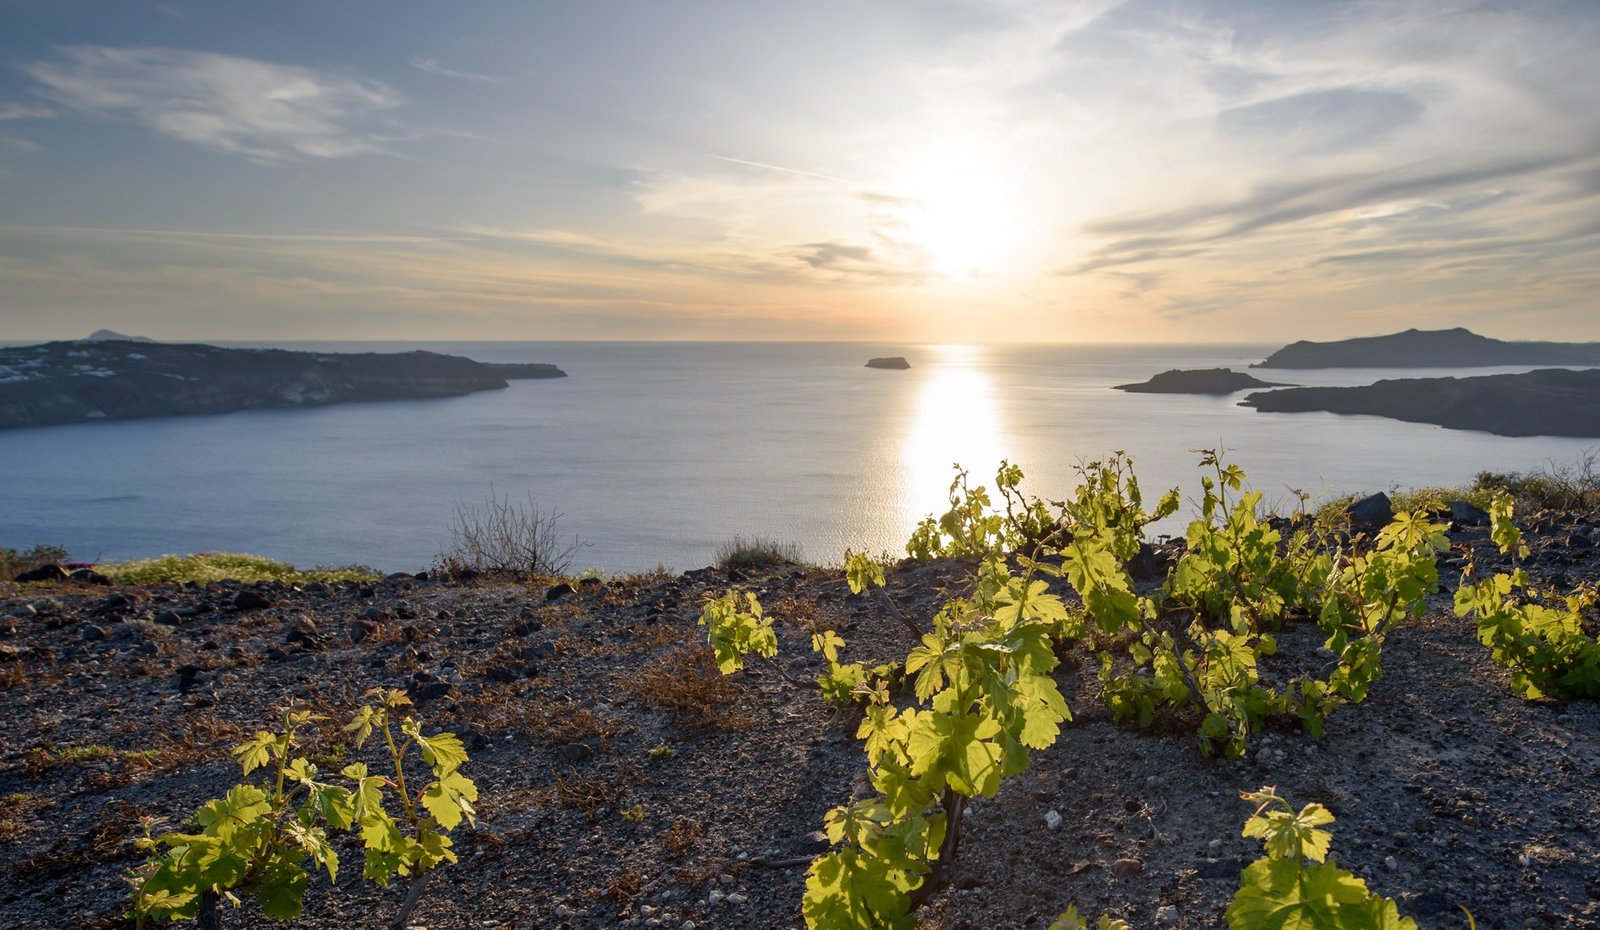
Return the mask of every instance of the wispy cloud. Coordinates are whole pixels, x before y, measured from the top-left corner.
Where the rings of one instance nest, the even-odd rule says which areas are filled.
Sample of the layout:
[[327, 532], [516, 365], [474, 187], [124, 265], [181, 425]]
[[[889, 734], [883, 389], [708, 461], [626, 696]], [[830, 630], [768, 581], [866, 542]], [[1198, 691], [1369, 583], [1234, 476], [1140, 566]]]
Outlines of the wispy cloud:
[[59, 60], [31, 62], [24, 70], [42, 86], [40, 93], [63, 106], [85, 114], [141, 123], [166, 136], [209, 149], [270, 163], [309, 158], [337, 158], [383, 151], [394, 131], [380, 116], [401, 104], [399, 93], [383, 83], [305, 67], [227, 55], [166, 48], [75, 46], [61, 49]]
[[468, 71], [450, 68], [442, 64], [436, 59], [420, 57], [414, 57], [409, 61], [412, 66], [427, 73], [442, 77], [454, 79], [485, 83], [504, 83], [512, 78], [508, 75], [500, 75]]
[[0, 104], [0, 120], [53, 118], [56, 114], [53, 110], [44, 108], [15, 103]]

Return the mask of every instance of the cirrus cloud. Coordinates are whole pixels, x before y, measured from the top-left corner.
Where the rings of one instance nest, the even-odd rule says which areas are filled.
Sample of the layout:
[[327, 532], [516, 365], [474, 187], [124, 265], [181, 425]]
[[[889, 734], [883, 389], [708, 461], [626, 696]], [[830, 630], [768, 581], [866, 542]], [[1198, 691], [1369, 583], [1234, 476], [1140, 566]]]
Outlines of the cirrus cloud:
[[383, 83], [305, 67], [215, 53], [152, 47], [73, 46], [60, 49], [60, 60], [31, 62], [23, 69], [42, 86], [39, 93], [59, 105], [85, 114], [140, 123], [168, 137], [213, 150], [243, 156], [262, 163], [351, 156], [382, 151], [392, 131], [381, 116], [401, 103], [399, 93]]

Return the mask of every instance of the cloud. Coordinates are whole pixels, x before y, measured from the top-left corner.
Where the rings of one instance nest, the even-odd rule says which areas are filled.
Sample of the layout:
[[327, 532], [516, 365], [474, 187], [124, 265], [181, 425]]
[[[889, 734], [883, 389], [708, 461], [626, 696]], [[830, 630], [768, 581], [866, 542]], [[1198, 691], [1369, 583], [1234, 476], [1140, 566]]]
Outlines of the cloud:
[[23, 138], [11, 136], [0, 135], [0, 145], [10, 150], [26, 154], [40, 151], [42, 147], [33, 141]]
[[1393, 204], [1467, 189], [1459, 210], [1440, 210], [1435, 204], [1433, 212], [1456, 215], [1506, 198], [1504, 191], [1491, 194], [1471, 192], [1476, 185], [1520, 180], [1531, 183], [1587, 159], [1582, 156], [1553, 155], [1475, 164], [1409, 166], [1378, 175], [1349, 175], [1262, 184], [1242, 197], [1147, 214], [1108, 218], [1086, 224], [1085, 231], [1096, 236], [1118, 236], [1064, 272], [1070, 275], [1161, 258], [1184, 257], [1204, 251], [1202, 247], [1250, 237], [1279, 227], [1340, 216], [1364, 209], [1371, 211], [1365, 219], [1391, 214]]
[[511, 79], [506, 75], [496, 75], [458, 70], [446, 67], [435, 59], [416, 57], [409, 60], [412, 66], [429, 74], [454, 79], [485, 83], [503, 83]]
[[54, 111], [48, 109], [13, 103], [0, 104], [0, 120], [52, 118], [56, 115]]
[[1295, 94], [1223, 110], [1218, 115], [1218, 129], [1227, 134], [1247, 137], [1253, 141], [1282, 145], [1301, 152], [1333, 152], [1371, 144], [1404, 126], [1417, 122], [1424, 112], [1424, 105], [1405, 93], [1347, 88], [1332, 88]]
[[303, 67], [220, 54], [153, 47], [120, 48], [76, 46], [61, 49], [61, 60], [32, 62], [23, 69], [43, 86], [42, 94], [61, 105], [86, 114], [141, 123], [166, 136], [212, 150], [244, 156], [261, 163], [353, 156], [383, 151], [389, 139], [380, 115], [398, 106], [402, 98], [386, 84]]

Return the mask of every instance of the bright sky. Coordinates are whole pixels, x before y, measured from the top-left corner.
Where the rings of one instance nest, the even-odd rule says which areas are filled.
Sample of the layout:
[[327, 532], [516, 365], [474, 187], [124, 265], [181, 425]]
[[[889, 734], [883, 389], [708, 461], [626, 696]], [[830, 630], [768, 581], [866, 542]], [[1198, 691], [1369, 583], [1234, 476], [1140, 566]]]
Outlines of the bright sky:
[[897, 342], [1013, 340], [1271, 342], [1462, 325], [1501, 338], [1600, 339], [1600, 5], [1576, 2], [1064, 2], [1060, 0], [409, 2], [298, 0], [244, 3], [11, 0], [0, 33], [0, 339], [76, 338], [102, 326], [164, 339], [850, 339]]

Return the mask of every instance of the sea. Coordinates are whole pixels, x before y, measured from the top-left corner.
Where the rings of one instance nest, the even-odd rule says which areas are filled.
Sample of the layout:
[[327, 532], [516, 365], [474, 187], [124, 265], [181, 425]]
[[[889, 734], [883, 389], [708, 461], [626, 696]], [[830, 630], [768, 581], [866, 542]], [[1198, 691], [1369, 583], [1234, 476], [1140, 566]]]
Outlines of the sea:
[[[570, 377], [512, 382], [507, 389], [455, 397], [32, 428], [0, 432], [0, 546], [61, 545], [79, 561], [110, 561], [206, 551], [251, 552], [304, 566], [361, 564], [386, 572], [423, 570], [450, 547], [454, 514], [497, 500], [540, 510], [565, 544], [576, 544], [571, 570], [611, 573], [702, 568], [736, 535], [797, 545], [807, 561], [836, 564], [847, 550], [899, 554], [918, 519], [944, 510], [956, 463], [988, 486], [1002, 458], [1023, 467], [1026, 489], [1049, 500], [1069, 496], [1083, 464], [1122, 451], [1132, 456], [1147, 502], [1172, 486], [1183, 489], [1185, 508], [1154, 531], [1181, 535], [1199, 492], [1199, 449], [1225, 449], [1271, 506], [1292, 510], [1300, 490], [1319, 500], [1346, 493], [1469, 483], [1478, 472], [1562, 467], [1589, 452], [1597, 441], [1554, 437], [1509, 438], [1376, 418], [1315, 413], [1265, 414], [1237, 405], [1244, 393], [1224, 397], [1125, 393], [1111, 388], [1173, 368], [1247, 367], [1276, 345], [881, 345], [854, 343], [507, 342], [224, 343], [331, 352], [432, 350], [493, 362], [553, 362]], [[1492, 374], [1512, 369], [1250, 371], [1263, 380], [1308, 385], [1351, 385], [1398, 377]], [[867, 358], [904, 355], [910, 370], [867, 369]]]

